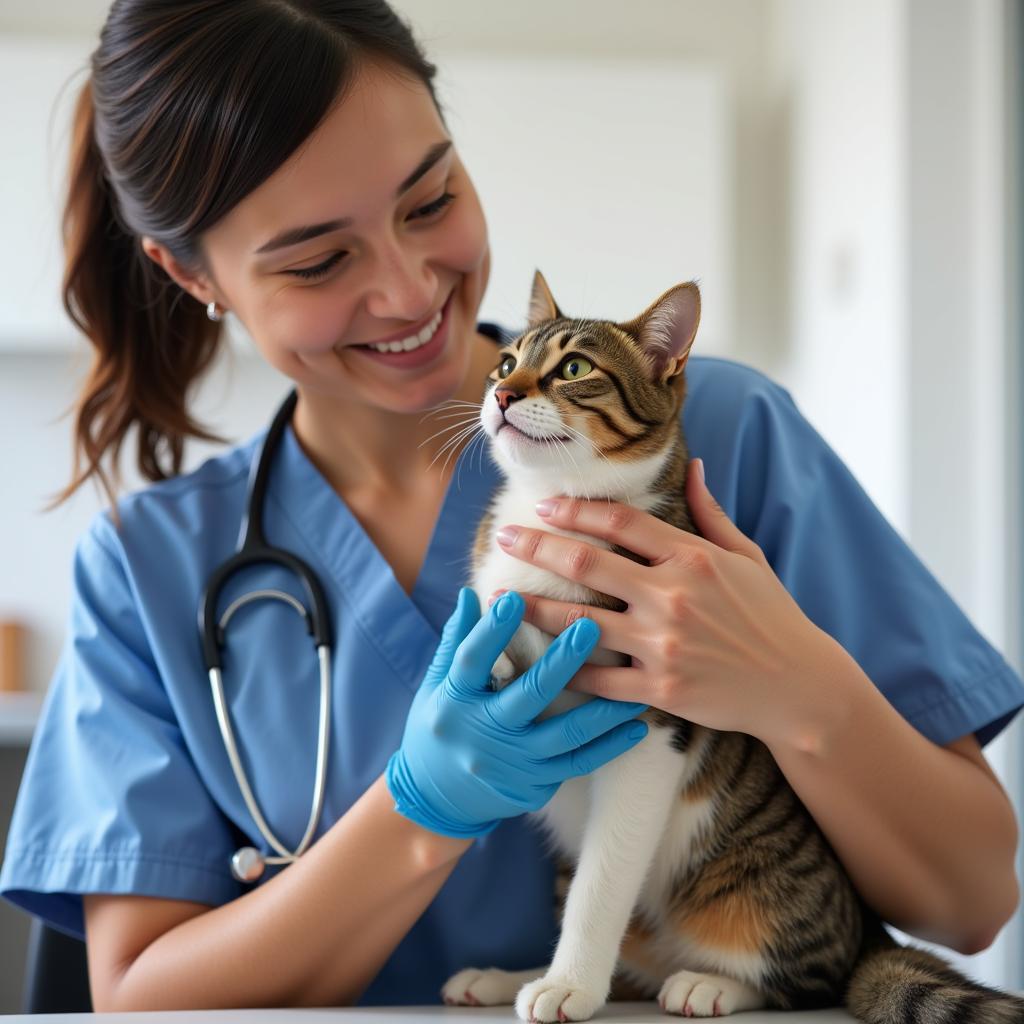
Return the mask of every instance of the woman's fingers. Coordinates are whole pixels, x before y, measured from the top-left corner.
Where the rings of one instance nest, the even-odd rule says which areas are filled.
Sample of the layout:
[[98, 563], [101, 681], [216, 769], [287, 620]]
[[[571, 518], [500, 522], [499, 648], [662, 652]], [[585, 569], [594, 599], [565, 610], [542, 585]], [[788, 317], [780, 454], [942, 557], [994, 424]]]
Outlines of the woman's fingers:
[[566, 690], [619, 701], [645, 700], [660, 708], [667, 709], [667, 701], [672, 696], [663, 689], [657, 691], [653, 690], [648, 677], [641, 669], [635, 666], [622, 667], [587, 665], [579, 672], [567, 686]]
[[627, 629], [633, 621], [623, 613], [587, 604], [561, 601], [534, 594], [521, 594], [525, 603], [523, 621], [531, 624], [553, 636], [558, 635], [579, 619], [585, 617], [593, 619], [600, 628], [602, 649], [635, 657], [643, 647], [642, 638], [635, 638]]

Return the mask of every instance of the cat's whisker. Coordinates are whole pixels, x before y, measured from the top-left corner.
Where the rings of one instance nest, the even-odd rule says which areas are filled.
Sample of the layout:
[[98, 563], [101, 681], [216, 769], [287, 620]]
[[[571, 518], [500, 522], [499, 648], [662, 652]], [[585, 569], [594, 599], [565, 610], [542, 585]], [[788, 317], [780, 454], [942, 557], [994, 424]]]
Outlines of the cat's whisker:
[[478, 430], [482, 430], [483, 426], [478, 420], [474, 418], [467, 423], [454, 425], [462, 428], [458, 432], [444, 441], [442, 449], [450, 445], [457, 443], [460, 439], [468, 436]]
[[[466, 449], [467, 457], [467, 462], [470, 457], [470, 451], [473, 445], [479, 440], [483, 442], [486, 437], [486, 432], [482, 429], [467, 445]], [[481, 443], [480, 450], [479, 471], [483, 473], [482, 457], [483, 453], [486, 448], [486, 443]], [[460, 486], [460, 481], [457, 479], [457, 486]], [[459, 471], [461, 475], [461, 463]]]
[[442, 454], [449, 448], [453, 448], [457, 446], [460, 441], [482, 427], [471, 425], [463, 428], [460, 433], [446, 440], [439, 450], [431, 464]]
[[483, 403], [479, 403], [467, 402], [455, 399], [449, 399], [429, 411], [421, 418], [420, 423], [429, 418], [443, 412], [450, 415], [461, 414], [464, 409], [472, 408], [478, 415]]
[[447, 468], [449, 462], [456, 451], [456, 449], [454, 446], [449, 452], [446, 458], [443, 466], [441, 471], [443, 476]]
[[484, 453], [487, 447], [486, 443], [482, 443], [479, 449], [478, 456], [478, 466], [479, 472], [483, 473], [483, 461]]
[[440, 445], [437, 455], [443, 454], [446, 449], [450, 446], [457, 445], [461, 439], [469, 435], [474, 428], [470, 425], [468, 426], [462, 426], [458, 433], [447, 439]]
[[[458, 416], [466, 416], [467, 414], [465, 410], [453, 410], [445, 413], [444, 418], [452, 418]], [[477, 412], [469, 415], [472, 418], [479, 418]]]
[[454, 448], [458, 446], [461, 441], [470, 436], [475, 428], [469, 427], [465, 427], [457, 434], [445, 440], [440, 446], [430, 464], [432, 466], [436, 460], [450, 448]]
[[584, 491], [585, 495], [589, 500], [589, 495], [586, 491], [584, 477], [578, 465], [573, 457], [569, 448], [562, 439], [555, 438], [555, 443], [564, 450], [569, 459], [572, 463], [580, 482], [581, 487]]
[[579, 431], [567, 424], [563, 423], [564, 428], [570, 433], [582, 439], [583, 443], [589, 445], [597, 455], [601, 457], [607, 463], [609, 468], [614, 475], [621, 486], [624, 494], [628, 491], [626, 483], [614, 465], [592, 440], [587, 436], [583, 432]]
[[476, 417], [472, 417], [446, 426], [420, 443], [417, 447], [422, 447], [435, 438], [449, 431], [455, 430], [466, 427], [471, 424], [478, 421]]
[[[442, 477], [452, 459], [458, 450], [458, 443], [444, 445], [449, 451], [444, 461], [444, 465], [440, 467]], [[430, 464], [432, 466], [444, 453], [445, 449], [441, 449], [434, 457]], [[460, 439], [456, 437], [456, 442]]]
[[482, 462], [483, 454], [487, 447], [488, 436], [485, 430], [481, 426], [481, 430], [468, 442], [466, 449], [467, 457], [466, 461], [469, 462], [471, 458], [471, 453], [473, 445], [480, 441], [479, 450], [480, 455], [478, 472], [483, 473], [483, 464]]
[[571, 433], [582, 439], [583, 442], [591, 447], [596, 454], [604, 460], [624, 490], [626, 490], [626, 482], [611, 461], [600, 449], [595, 442], [584, 433], [565, 423], [565, 428]]

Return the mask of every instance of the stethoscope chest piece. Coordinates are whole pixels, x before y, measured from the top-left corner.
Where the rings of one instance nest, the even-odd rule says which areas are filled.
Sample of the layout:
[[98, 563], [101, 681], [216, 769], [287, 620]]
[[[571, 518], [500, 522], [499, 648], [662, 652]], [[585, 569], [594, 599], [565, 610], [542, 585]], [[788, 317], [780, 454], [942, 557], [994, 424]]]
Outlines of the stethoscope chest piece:
[[258, 880], [264, 872], [266, 863], [263, 854], [254, 847], [242, 847], [233, 854], [230, 861], [232, 875], [239, 881], [245, 883], [252, 883]]

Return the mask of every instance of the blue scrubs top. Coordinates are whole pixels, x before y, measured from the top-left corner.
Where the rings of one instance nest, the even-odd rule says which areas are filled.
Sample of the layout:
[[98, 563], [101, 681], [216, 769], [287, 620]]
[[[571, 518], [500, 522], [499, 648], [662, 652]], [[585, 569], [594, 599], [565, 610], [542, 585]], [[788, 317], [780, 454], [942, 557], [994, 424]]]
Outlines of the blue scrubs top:
[[[102, 511], [79, 541], [74, 558], [74, 592], [66, 641], [29, 754], [0, 875], [0, 894], [72, 935], [83, 934], [81, 893], [127, 893], [221, 904], [245, 891], [229, 874], [229, 856], [242, 844], [266, 849], [238, 791], [217, 726], [197, 630], [199, 599], [209, 574], [236, 549], [251, 464], [263, 433], [188, 473], [121, 499], [122, 530]], [[980, 635], [868, 498], [837, 456], [801, 415], [788, 392], [752, 368], [721, 358], [690, 357], [684, 423], [692, 455], [704, 458], [708, 487], [737, 526], [756, 541], [808, 617], [842, 643], [903, 717], [939, 745], [973, 731], [983, 744], [1001, 731], [1024, 702], [1024, 682]], [[328, 782], [319, 835], [343, 814], [381, 773], [401, 739], [408, 709], [468, 573], [474, 531], [500, 476], [489, 458], [464, 454], [456, 466], [414, 591], [408, 596], [351, 511], [308, 459], [289, 428], [274, 461], [264, 513], [267, 538], [307, 560], [323, 582], [334, 628], [332, 725]], [[522, 816], [477, 839], [361, 998], [360, 1005], [438, 1003], [440, 986], [456, 971], [472, 965], [527, 969], [547, 963], [558, 935], [553, 909], [553, 870], [539, 831]], [[263, 601], [242, 608], [228, 630], [224, 680], [247, 772], [269, 824], [291, 849], [305, 830], [314, 775], [318, 673], [316, 656], [298, 616], [279, 603]], [[277, 586], [302, 596], [291, 577], [263, 567], [240, 576], [223, 601], [256, 586]], [[481, 323], [481, 332], [502, 341], [498, 327]]]

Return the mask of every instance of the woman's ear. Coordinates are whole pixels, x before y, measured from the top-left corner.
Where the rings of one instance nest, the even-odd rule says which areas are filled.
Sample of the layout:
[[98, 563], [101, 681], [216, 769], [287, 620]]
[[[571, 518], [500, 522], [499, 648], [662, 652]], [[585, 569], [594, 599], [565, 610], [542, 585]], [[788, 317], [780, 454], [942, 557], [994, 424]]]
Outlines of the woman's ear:
[[191, 295], [204, 306], [215, 300], [223, 307], [227, 305], [215, 289], [204, 272], [191, 272], [175, 259], [166, 246], [154, 241], [148, 236], [142, 235], [141, 240], [141, 247], [146, 256], [163, 269], [180, 287]]

